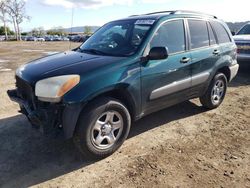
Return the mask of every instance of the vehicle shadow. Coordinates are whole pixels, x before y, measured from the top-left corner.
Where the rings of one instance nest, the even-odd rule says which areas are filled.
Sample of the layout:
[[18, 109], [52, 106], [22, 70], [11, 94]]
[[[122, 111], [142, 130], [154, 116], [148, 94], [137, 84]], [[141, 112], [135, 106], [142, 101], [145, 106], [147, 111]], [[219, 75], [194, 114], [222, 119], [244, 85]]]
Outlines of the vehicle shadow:
[[[16, 116], [0, 120], [0, 187], [26, 187], [38, 184], [87, 166], [98, 161], [87, 161], [83, 159], [73, 144], [72, 140], [66, 141], [61, 141], [49, 138], [45, 138], [41, 133], [31, 129], [27, 119], [22, 115], [18, 115]], [[138, 121], [132, 126], [130, 136], [129, 134], [129, 139], [134, 137], [144, 132], [160, 126], [162, 126], [169, 122], [198, 114], [204, 112], [205, 109], [193, 103], [188, 101], [153, 114], [146, 117]]]
[[229, 87], [236, 87], [250, 85], [250, 62], [239, 62], [240, 68], [237, 75], [229, 85]]

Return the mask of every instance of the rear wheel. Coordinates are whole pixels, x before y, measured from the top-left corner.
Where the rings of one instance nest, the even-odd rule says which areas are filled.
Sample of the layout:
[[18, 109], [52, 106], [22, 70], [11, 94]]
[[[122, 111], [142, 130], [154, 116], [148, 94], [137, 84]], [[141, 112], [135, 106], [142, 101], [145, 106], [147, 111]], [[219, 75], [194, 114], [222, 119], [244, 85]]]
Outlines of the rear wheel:
[[119, 101], [115, 99], [109, 98], [101, 98], [92, 102], [82, 113], [79, 119], [76, 132], [75, 139], [74, 139], [77, 146], [85, 157], [98, 158], [102, 158], [106, 157], [116, 151], [120, 147], [127, 137], [130, 129], [131, 121], [130, 115], [126, 107]]
[[208, 89], [205, 94], [201, 97], [200, 96], [200, 101], [205, 108], [212, 109], [217, 108], [223, 102], [227, 89], [227, 80], [226, 76], [222, 73], [217, 73], [210, 84]]

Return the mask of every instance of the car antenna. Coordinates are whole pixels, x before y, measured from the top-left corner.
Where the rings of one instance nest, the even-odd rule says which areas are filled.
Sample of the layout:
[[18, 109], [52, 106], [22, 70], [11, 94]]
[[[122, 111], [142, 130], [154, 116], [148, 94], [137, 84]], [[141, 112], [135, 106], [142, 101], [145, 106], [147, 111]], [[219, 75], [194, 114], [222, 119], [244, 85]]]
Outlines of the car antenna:
[[70, 36], [71, 34], [70, 41], [69, 50], [71, 50], [71, 46], [72, 40], [71, 39], [73, 32], [73, 28], [74, 14], [74, 7], [72, 4], [72, 10], [71, 21], [71, 25], [70, 34], [71, 32]]

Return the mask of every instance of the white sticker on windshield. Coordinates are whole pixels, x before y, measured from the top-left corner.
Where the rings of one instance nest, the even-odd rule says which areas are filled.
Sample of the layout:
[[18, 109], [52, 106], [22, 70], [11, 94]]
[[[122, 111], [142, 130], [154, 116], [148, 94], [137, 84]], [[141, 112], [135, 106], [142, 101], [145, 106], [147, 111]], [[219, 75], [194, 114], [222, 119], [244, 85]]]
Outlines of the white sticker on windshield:
[[134, 23], [137, 25], [150, 25], [154, 24], [155, 20], [138, 20]]

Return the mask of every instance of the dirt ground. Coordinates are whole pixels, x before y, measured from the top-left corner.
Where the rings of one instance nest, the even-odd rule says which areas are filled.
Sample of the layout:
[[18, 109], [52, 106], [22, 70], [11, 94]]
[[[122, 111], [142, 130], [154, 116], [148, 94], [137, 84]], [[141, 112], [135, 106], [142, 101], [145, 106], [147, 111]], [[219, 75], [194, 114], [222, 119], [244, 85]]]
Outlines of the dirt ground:
[[[10, 43], [0, 42], [0, 49], [0, 180], [0, 187], [85, 187], [151, 187], [246, 187], [250, 187], [250, 66], [242, 66], [238, 75], [229, 86], [227, 95], [222, 105], [217, 110], [207, 111], [202, 108], [198, 100], [192, 100], [169, 108], [153, 114], [134, 123], [128, 139], [116, 153], [106, 159], [98, 161], [88, 161], [81, 157], [71, 141], [62, 141], [49, 139], [32, 129], [24, 116], [17, 113], [18, 107], [7, 98], [6, 90], [14, 87], [14, 76], [15, 70], [19, 65], [52, 52], [69, 50], [69, 42], [45, 43], [34, 42]], [[75, 47], [80, 44], [72, 44], [71, 48]]]

